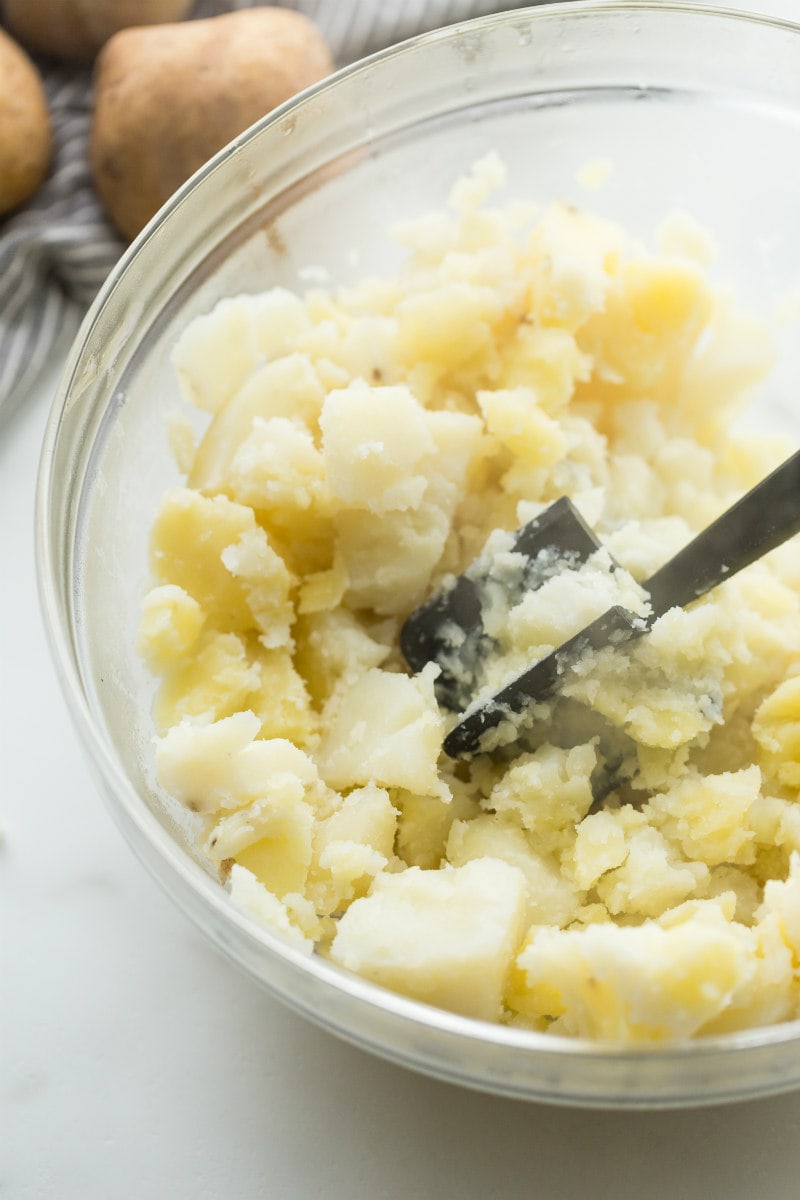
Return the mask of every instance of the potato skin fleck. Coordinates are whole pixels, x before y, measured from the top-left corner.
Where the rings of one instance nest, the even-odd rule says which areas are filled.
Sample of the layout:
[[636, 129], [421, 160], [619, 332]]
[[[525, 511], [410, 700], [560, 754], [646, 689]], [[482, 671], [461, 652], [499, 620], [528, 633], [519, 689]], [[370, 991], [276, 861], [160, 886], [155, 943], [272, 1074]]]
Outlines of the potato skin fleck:
[[39, 188], [47, 173], [52, 155], [52, 139], [48, 107], [39, 74], [25, 52], [6, 34], [0, 29], [0, 215], [6, 214], [27, 200]]
[[91, 61], [105, 42], [116, 32], [126, 27], [178, 21], [186, 16], [194, 0], [1, 0], [1, 9], [4, 22], [15, 37], [32, 52], [66, 60]]
[[112, 37], [98, 58], [90, 154], [96, 189], [114, 224], [126, 238], [132, 239], [176, 189], [219, 150], [267, 112], [334, 70], [328, 48], [313, 23], [297, 12], [272, 8], [258, 8], [187, 23], [125, 30]]

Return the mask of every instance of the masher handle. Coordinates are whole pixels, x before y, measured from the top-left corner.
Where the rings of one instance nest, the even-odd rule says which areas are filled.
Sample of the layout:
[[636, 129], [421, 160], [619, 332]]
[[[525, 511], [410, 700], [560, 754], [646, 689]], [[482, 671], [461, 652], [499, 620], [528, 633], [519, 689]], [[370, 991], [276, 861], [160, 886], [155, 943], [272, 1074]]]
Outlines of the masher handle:
[[674, 606], [683, 607], [711, 590], [800, 531], [800, 450], [752, 489], [689, 543], [643, 584], [650, 596], [654, 620]]

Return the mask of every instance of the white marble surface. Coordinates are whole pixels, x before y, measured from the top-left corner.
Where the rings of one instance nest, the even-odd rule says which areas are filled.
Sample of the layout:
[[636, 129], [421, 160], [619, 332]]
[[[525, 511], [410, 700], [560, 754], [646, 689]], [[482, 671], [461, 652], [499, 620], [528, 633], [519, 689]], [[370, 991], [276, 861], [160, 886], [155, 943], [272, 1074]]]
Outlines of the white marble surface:
[[[659, 1200], [761, 1197], [765, 1200], [796, 1200], [800, 1171], [800, 1094], [725, 1108], [678, 1113], [627, 1115], [562, 1110], [492, 1099], [418, 1077], [347, 1046], [286, 1011], [221, 959], [159, 891], [125, 846], [95, 792], [50, 666], [36, 600], [32, 531], [34, 486], [42, 429], [63, 355], [63, 344], [22, 409], [0, 434], [0, 539], [5, 567], [0, 588], [0, 822], [4, 831], [0, 865], [0, 1196], [13, 1200], [217, 1200], [297, 1200], [381, 1197], [505, 1198]], [[800, 0], [774, 0], [755, 7], [800, 19]]]

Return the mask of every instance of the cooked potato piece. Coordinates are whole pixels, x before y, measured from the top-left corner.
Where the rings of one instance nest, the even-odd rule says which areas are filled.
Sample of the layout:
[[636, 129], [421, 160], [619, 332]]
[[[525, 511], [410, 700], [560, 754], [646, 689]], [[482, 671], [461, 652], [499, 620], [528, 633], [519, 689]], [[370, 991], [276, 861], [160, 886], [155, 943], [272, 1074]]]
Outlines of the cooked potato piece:
[[154, 572], [166, 584], [177, 585], [196, 601], [211, 620], [235, 632], [260, 631], [266, 645], [272, 648], [287, 643], [293, 617], [293, 607], [290, 599], [291, 577], [283, 561], [270, 545], [265, 532], [256, 524], [252, 509], [233, 503], [223, 496], [209, 498], [189, 489], [175, 488], [165, 496], [153, 531], [152, 552]]
[[753, 732], [764, 760], [765, 767], [773, 778], [793, 796], [800, 795], [800, 675], [784, 680], [777, 689], [762, 702], [754, 717]]
[[455, 866], [462, 866], [471, 861], [487, 857], [501, 860], [518, 869], [526, 879], [527, 919], [529, 924], [546, 924], [562, 926], [575, 918], [580, 907], [577, 889], [561, 876], [556, 861], [538, 853], [532, 841], [517, 823], [485, 813], [467, 821], [456, 821], [451, 829], [447, 844], [447, 858]]
[[445, 728], [433, 694], [431, 671], [426, 670], [414, 678], [371, 667], [351, 687], [334, 696], [326, 707], [322, 717], [323, 738], [317, 756], [322, 777], [332, 787], [372, 783], [433, 795], [441, 794], [443, 786], [438, 776], [437, 763]]
[[246, 807], [220, 817], [202, 847], [210, 859], [221, 867], [232, 858], [247, 869], [275, 895], [281, 897], [288, 892], [303, 892], [312, 856], [313, 807], [303, 799], [303, 792], [298, 779], [277, 774], [266, 782], [263, 794]]
[[751, 931], [722, 919], [689, 921], [666, 929], [651, 921], [637, 928], [622, 928], [607, 923], [576, 930], [535, 929], [518, 960], [519, 975], [515, 972], [516, 989], [509, 997], [513, 1006], [533, 1018], [559, 1019], [565, 1034], [643, 1042], [690, 1036], [728, 1007], [742, 981], [749, 981], [755, 939]]
[[325, 401], [320, 422], [323, 434], [325, 472], [334, 492], [348, 506], [377, 513], [419, 508], [428, 482], [421, 470], [422, 461], [437, 450], [427, 425], [425, 412], [406, 387], [374, 388], [356, 382], [351, 388], [331, 391]]
[[[307, 954], [312, 954], [314, 947], [314, 942], [296, 920], [296, 914], [289, 911], [286, 895], [282, 900], [263, 885], [250, 870], [234, 862], [230, 875], [230, 897], [234, 906], [290, 942]], [[296, 897], [289, 892], [289, 903]]]
[[143, 600], [138, 647], [154, 670], [165, 671], [172, 665], [179, 664], [182, 656], [190, 652], [197, 643], [205, 618], [199, 603], [182, 588], [176, 584], [164, 584], [151, 589]]
[[341, 919], [330, 953], [333, 961], [374, 981], [419, 1000], [482, 1019], [497, 1020], [501, 1011], [503, 989], [524, 925], [526, 888], [523, 874], [502, 861], [485, 858], [445, 871], [423, 871], [414, 867], [398, 875], [380, 875], [367, 898], [355, 901]]
[[211, 815], [219, 810], [238, 809], [278, 788], [302, 801], [319, 779], [314, 763], [304, 752], [285, 739], [259, 740], [260, 722], [252, 711], [243, 711], [209, 724], [196, 724], [186, 720], [175, 726], [159, 741], [156, 753], [156, 768], [160, 783], [192, 811]]

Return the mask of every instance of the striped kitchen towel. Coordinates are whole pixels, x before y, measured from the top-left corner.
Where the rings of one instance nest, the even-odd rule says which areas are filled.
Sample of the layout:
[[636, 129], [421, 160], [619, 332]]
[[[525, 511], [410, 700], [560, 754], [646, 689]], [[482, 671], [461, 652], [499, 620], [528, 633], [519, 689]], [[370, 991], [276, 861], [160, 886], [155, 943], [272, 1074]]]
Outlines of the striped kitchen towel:
[[[53, 125], [55, 152], [50, 176], [28, 205], [0, 224], [0, 421], [11, 413], [46, 360], [70, 307], [87, 307], [124, 247], [106, 218], [93, 190], [87, 155], [92, 93], [91, 71], [87, 68], [44, 66], [43, 72]], [[364, 0], [283, 0], [282, 6], [301, 10], [318, 24], [340, 66], [418, 33], [501, 9], [521, 8], [533, 0]], [[191, 16], [197, 18], [252, 6], [257, 0], [198, 0]]]

